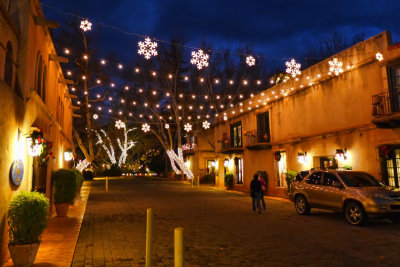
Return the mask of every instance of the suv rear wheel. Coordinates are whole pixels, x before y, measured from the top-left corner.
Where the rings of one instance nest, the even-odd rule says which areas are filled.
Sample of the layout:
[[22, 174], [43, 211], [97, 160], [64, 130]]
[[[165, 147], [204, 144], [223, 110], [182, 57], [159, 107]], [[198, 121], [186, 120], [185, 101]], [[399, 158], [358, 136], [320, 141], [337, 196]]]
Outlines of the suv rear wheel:
[[348, 222], [353, 225], [359, 226], [364, 225], [367, 223], [368, 219], [366, 214], [361, 204], [357, 202], [353, 201], [346, 203], [344, 210], [345, 216]]
[[298, 214], [302, 215], [306, 215], [310, 213], [310, 208], [306, 199], [303, 195], [298, 195], [300, 196], [296, 196], [295, 201], [295, 208]]

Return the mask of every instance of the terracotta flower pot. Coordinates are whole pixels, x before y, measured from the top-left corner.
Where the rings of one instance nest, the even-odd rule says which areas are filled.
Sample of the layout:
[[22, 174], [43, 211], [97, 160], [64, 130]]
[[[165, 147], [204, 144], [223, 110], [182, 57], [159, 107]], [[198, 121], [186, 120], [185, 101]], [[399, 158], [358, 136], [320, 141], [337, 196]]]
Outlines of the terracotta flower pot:
[[57, 217], [66, 217], [68, 212], [68, 209], [70, 204], [68, 203], [57, 203], [59, 204], [55, 204], [56, 209]]
[[33, 265], [36, 256], [40, 243], [32, 243], [34, 244], [20, 245], [12, 245], [10, 244], [8, 245], [11, 256], [14, 266], [21, 266], [28, 267]]

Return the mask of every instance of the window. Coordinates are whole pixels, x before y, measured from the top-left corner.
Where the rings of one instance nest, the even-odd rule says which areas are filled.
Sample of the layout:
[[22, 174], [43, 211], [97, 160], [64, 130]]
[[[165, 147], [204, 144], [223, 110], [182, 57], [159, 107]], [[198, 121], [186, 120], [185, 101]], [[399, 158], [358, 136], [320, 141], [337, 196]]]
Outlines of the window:
[[36, 90], [37, 94], [41, 97], [42, 79], [42, 58], [39, 54], [38, 56], [37, 61], [37, 69], [36, 86]]
[[335, 174], [331, 173], [326, 173], [324, 174], [323, 185], [329, 186], [333, 186], [331, 185], [335, 182], [340, 182], [338, 178], [337, 178]]
[[242, 126], [241, 122], [237, 122], [239, 123], [232, 124], [231, 127], [231, 143], [232, 147], [242, 147]]
[[400, 110], [400, 65], [399, 65], [388, 68], [388, 72], [390, 79], [390, 93], [389, 91], [390, 96], [392, 112], [395, 112]]
[[41, 97], [43, 101], [44, 102], [45, 102], [46, 92], [47, 71], [47, 67], [45, 66], [43, 71], [43, 75], [42, 90]]
[[257, 115], [257, 136], [258, 142], [265, 142], [269, 143], [270, 141], [270, 132], [269, 115], [269, 111]]
[[367, 173], [361, 172], [341, 172], [343, 173], [339, 173], [339, 175], [342, 179], [345, 184], [350, 187], [378, 187], [383, 186], [381, 183], [372, 176]]
[[307, 180], [306, 179], [306, 183], [311, 184], [316, 184], [316, 185], [320, 184], [322, 175], [322, 172], [316, 172], [312, 174], [311, 174]]
[[236, 172], [236, 184], [243, 184], [243, 159], [241, 158], [236, 157], [234, 160], [235, 160]]
[[7, 48], [6, 55], [6, 61], [5, 66], [4, 81], [11, 87], [12, 87], [13, 75], [13, 51], [12, 47], [11, 42], [8, 42], [7, 45], [6, 50]]
[[277, 177], [278, 175], [277, 182], [277, 187], [287, 187], [286, 176], [287, 171], [287, 167], [286, 152], [282, 152], [281, 150], [280, 154], [280, 158], [278, 162], [277, 161], [278, 167], [278, 172]]

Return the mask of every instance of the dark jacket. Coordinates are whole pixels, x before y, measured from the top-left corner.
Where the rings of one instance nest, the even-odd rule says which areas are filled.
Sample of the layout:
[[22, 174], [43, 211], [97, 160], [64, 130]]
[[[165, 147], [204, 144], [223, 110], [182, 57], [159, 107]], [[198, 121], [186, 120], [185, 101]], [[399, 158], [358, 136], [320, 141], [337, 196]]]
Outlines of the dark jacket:
[[250, 184], [250, 192], [252, 197], [255, 197], [254, 193], [258, 193], [262, 194], [262, 186], [260, 181], [258, 180], [253, 179]]

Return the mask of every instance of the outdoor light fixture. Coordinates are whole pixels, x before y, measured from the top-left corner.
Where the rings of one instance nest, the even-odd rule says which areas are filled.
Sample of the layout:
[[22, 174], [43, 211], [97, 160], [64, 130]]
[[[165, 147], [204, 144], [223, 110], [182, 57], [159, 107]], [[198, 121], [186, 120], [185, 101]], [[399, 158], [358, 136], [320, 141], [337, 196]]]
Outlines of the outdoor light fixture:
[[69, 161], [72, 160], [73, 156], [73, 152], [71, 151], [65, 151], [64, 153], [64, 157], [65, 161]]
[[224, 163], [224, 167], [228, 167], [229, 165], [229, 159], [225, 159]]
[[346, 156], [347, 149], [345, 148], [343, 149], [336, 149], [336, 151], [335, 158], [339, 161], [345, 161], [347, 158], [347, 154]]
[[309, 157], [307, 156], [307, 152], [301, 153], [302, 152], [298, 152], [297, 161], [298, 159], [299, 164], [307, 164], [309, 161]]
[[41, 151], [42, 145], [38, 143], [38, 141], [37, 139], [33, 145], [32, 140], [33, 139], [29, 138], [27, 139], [28, 149], [28, 155], [31, 156], [35, 157], [39, 155]]

